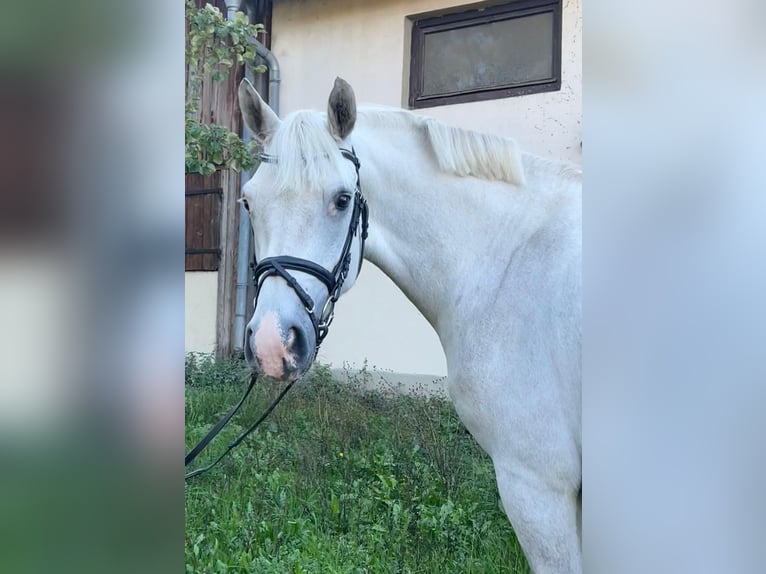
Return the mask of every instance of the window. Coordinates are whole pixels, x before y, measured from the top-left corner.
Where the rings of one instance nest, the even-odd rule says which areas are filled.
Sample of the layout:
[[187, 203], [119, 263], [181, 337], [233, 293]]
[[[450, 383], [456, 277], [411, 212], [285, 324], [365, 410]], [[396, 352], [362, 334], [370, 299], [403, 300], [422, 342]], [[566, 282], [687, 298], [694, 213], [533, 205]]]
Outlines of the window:
[[521, 0], [500, 5], [435, 16], [431, 14], [411, 17], [412, 25], [409, 91], [409, 107], [417, 108], [530, 94], [539, 92], [560, 90], [561, 81], [561, 0]]
[[221, 256], [220, 243], [221, 209], [222, 190], [219, 186], [219, 173], [217, 172], [211, 176], [191, 175], [186, 176], [186, 190], [185, 271], [218, 271]]

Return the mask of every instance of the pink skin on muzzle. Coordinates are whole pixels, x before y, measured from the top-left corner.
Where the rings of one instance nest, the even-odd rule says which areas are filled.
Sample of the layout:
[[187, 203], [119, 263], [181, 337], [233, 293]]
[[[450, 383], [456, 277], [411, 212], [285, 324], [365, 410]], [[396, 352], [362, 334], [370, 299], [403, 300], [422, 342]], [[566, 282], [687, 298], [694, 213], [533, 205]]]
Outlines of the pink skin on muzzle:
[[291, 331], [288, 336], [288, 341], [286, 343], [276, 315], [270, 312], [263, 316], [257, 331], [253, 335], [255, 354], [262, 372], [266, 375], [278, 379], [284, 378], [284, 368], [286, 363], [291, 367], [295, 368], [295, 361], [288, 349], [289, 344], [294, 335]]

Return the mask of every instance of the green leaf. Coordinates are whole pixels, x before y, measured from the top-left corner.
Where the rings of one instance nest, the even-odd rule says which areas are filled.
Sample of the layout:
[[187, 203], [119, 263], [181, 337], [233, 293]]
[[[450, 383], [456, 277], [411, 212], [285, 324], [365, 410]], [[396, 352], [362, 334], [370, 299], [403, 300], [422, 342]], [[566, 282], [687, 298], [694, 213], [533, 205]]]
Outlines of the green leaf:
[[[211, 174], [220, 166], [225, 166], [232, 170], [249, 169], [255, 165], [254, 153], [256, 148], [251, 142], [246, 145], [239, 136], [226, 127], [198, 120], [209, 116], [209, 110], [200, 109], [202, 89], [205, 84], [226, 81], [235, 64], [252, 63], [257, 57], [254, 40], [264, 29], [262, 24], [248, 24], [246, 13], [237, 12], [231, 21], [225, 19], [220, 10], [209, 4], [202, 8], [197, 8], [192, 0], [185, 0], [187, 28], [186, 49], [187, 80], [186, 84], [185, 167], [187, 173]], [[255, 71], [263, 74], [266, 70], [265, 66], [258, 66]]]

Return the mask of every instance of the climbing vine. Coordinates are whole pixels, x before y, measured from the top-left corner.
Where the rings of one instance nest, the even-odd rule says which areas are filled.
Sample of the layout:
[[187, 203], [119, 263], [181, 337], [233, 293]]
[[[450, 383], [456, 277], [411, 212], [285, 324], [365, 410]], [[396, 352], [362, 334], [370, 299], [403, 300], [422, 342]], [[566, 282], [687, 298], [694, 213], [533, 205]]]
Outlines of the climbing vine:
[[[236, 67], [245, 64], [253, 65], [256, 59], [255, 38], [265, 30], [261, 24], [250, 24], [245, 13], [237, 12], [232, 20], [227, 20], [217, 7], [208, 4], [198, 9], [192, 0], [186, 0], [186, 49], [185, 156], [185, 173], [210, 174], [221, 167], [237, 170], [251, 168], [254, 164], [254, 143], [246, 144], [240, 137], [225, 126], [206, 121], [200, 112], [203, 86], [208, 82], [221, 83], [227, 80]], [[266, 71], [262, 65], [254, 68], [259, 73]]]

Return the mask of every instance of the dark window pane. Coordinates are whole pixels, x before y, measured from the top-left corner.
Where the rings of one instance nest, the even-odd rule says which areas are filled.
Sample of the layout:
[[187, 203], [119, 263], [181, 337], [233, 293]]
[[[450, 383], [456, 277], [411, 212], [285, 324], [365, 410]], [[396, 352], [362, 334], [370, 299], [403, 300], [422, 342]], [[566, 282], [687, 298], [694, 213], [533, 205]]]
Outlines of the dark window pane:
[[554, 20], [551, 11], [522, 17], [472, 25], [448, 30], [428, 32], [424, 35], [422, 97], [552, 79], [554, 75], [553, 46]]

